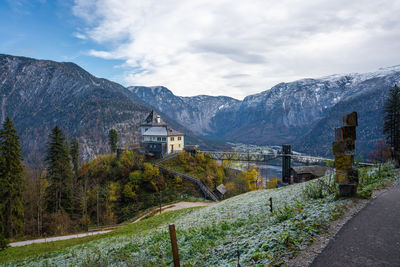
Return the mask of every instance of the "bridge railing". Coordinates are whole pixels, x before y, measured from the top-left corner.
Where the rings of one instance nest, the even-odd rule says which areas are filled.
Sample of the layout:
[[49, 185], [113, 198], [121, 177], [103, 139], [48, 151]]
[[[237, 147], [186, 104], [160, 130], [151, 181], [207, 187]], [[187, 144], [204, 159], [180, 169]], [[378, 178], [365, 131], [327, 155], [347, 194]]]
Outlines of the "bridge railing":
[[210, 199], [214, 201], [219, 201], [218, 197], [209, 189], [207, 185], [206, 185], [200, 180], [194, 177], [178, 171], [168, 168], [160, 164], [156, 164], [159, 168], [160, 169], [170, 173], [176, 176], [178, 175], [182, 177], [183, 179], [188, 180], [197, 184], [205, 196], [205, 197]]
[[[212, 151], [202, 150], [198, 152], [200, 152], [208, 155], [212, 158], [218, 160], [230, 160], [245, 161], [264, 162], [272, 160], [277, 158], [282, 157], [288, 156], [298, 161], [306, 163], [307, 162], [311, 163], [318, 162], [334, 161], [334, 159], [329, 158], [312, 156], [301, 154], [291, 153], [293, 154], [283, 154], [282, 152], [270, 153], [251, 153], [232, 151]], [[359, 165], [362, 166], [376, 166], [376, 164], [365, 162], [360, 162]]]

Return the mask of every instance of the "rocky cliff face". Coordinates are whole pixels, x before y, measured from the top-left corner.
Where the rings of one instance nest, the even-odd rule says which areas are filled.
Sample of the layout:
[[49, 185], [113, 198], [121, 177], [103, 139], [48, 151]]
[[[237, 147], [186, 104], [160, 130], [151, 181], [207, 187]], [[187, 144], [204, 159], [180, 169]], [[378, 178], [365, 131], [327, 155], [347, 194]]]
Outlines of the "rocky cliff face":
[[203, 95], [191, 97], [182, 97], [176, 96], [168, 89], [162, 86], [156, 87], [137, 87], [133, 86], [128, 88], [149, 105], [164, 113], [197, 134], [205, 136], [210, 135], [212, 136], [215, 131], [211, 124], [212, 118], [214, 118], [217, 113], [230, 107], [238, 105], [241, 101], [225, 96], [211, 96]]
[[142, 87], [130, 87], [143, 101], [165, 112], [177, 120], [183, 125], [189, 125], [195, 133], [222, 140], [265, 145], [279, 145], [283, 143], [293, 144], [297, 150], [317, 155], [328, 155], [333, 137], [333, 128], [339, 125], [342, 115], [354, 111], [359, 113], [360, 123], [358, 141], [359, 152], [365, 154], [369, 153], [378, 139], [382, 137], [382, 106], [389, 89], [396, 83], [400, 83], [400, 67], [397, 66], [363, 74], [334, 75], [317, 79], [304, 79], [288, 83], [281, 83], [271, 88], [258, 94], [248, 96], [242, 101], [221, 97], [198, 96], [194, 97], [180, 97], [173, 95], [171, 91], [163, 87], [152, 88]]
[[[139, 127], [152, 108], [132, 91], [116, 83], [103, 79], [95, 77], [75, 64], [71, 63], [62, 63], [0, 54], [0, 118], [2, 122], [6, 116], [10, 116], [13, 120], [21, 138], [24, 157], [28, 160], [36, 152], [43, 157], [49, 133], [57, 124], [69, 138], [77, 137], [80, 145], [81, 155], [84, 160], [90, 159], [97, 155], [109, 152], [108, 137], [108, 131], [113, 128], [117, 130], [119, 135], [119, 146], [125, 146], [139, 142]], [[173, 128], [186, 134], [185, 144], [198, 144], [204, 147], [219, 148], [224, 144], [199, 138], [190, 130], [180, 124], [163, 112], [159, 112], [164, 120]]]
[[[359, 127], [364, 127], [367, 132], [375, 131], [374, 140], [382, 137], [381, 119], [384, 98], [390, 88], [400, 81], [400, 68], [393, 67], [366, 74], [337, 75], [318, 79], [306, 79], [289, 83], [280, 83], [269, 90], [258, 94], [246, 97], [237, 110], [231, 110], [227, 114], [219, 113], [214, 119], [215, 125], [223, 125], [225, 129], [223, 134], [225, 138], [229, 140], [268, 144], [294, 143], [300, 145], [297, 149], [318, 154], [326, 154], [326, 148], [320, 146], [327, 143], [321, 140], [328, 135], [320, 136], [314, 133], [323, 129], [327, 132], [333, 132], [331, 123], [335, 122], [339, 123], [341, 116], [347, 112], [358, 111], [362, 123]], [[359, 135], [359, 141], [370, 142], [372, 135]], [[305, 135], [315, 137], [306, 144]], [[223, 121], [229, 122], [224, 125]]]
[[354, 111], [359, 112], [359, 122], [357, 142], [359, 151], [365, 155], [372, 150], [377, 140], [382, 138], [382, 107], [389, 90], [396, 83], [400, 83], [400, 67], [396, 66], [364, 74], [335, 75], [318, 79], [305, 79], [289, 83], [281, 83], [266, 91], [246, 97], [243, 101], [223, 96], [214, 97], [210, 96], [178, 97], [165, 87], [125, 87], [107, 80], [96, 78], [78, 66], [72, 63], [63, 63], [4, 55], [0, 55], [0, 119], [10, 116], [14, 121], [21, 139], [25, 157], [35, 151], [43, 152], [51, 129], [56, 125], [60, 126], [70, 138], [75, 136], [79, 139], [84, 160], [108, 151], [107, 132], [112, 128], [116, 128], [120, 136], [120, 146], [138, 142], [139, 135], [138, 126], [152, 108], [156, 109], [167, 123], [177, 130], [187, 134], [186, 143], [199, 144], [205, 147], [220, 148], [222, 144], [196, 137], [196, 135], [220, 140], [265, 145], [293, 144], [293, 149], [316, 155], [329, 155], [331, 143], [333, 139], [333, 128], [338, 126], [342, 115]]
[[109, 129], [116, 128], [120, 134], [120, 144], [124, 145], [138, 142], [138, 125], [150, 110], [138, 103], [142, 101], [121, 85], [102, 79], [96, 78], [73, 63], [61, 63], [4, 55], [0, 55], [0, 87], [1, 119], [10, 116], [13, 120], [21, 138], [24, 155], [27, 156], [33, 151], [43, 152], [51, 129], [57, 124], [70, 137], [78, 137], [81, 148], [83, 158], [88, 159], [94, 156], [108, 151], [108, 144], [107, 137]]
[[400, 73], [395, 67], [388, 72], [389, 69], [383, 70], [372, 75], [361, 77], [357, 75], [353, 80], [352, 86], [358, 89], [355, 93], [346, 97], [334, 105], [324, 117], [312, 126], [306, 134], [296, 139], [294, 144], [298, 149], [312, 154], [327, 155], [331, 155], [331, 144], [334, 139], [334, 128], [340, 126], [340, 118], [344, 115], [356, 110], [359, 117], [357, 131], [357, 140], [356, 145], [357, 153], [361, 153], [364, 157], [373, 151], [378, 140], [384, 138], [383, 133], [383, 118], [384, 114], [383, 109], [384, 103], [388, 96], [389, 91], [394, 85], [400, 83]]

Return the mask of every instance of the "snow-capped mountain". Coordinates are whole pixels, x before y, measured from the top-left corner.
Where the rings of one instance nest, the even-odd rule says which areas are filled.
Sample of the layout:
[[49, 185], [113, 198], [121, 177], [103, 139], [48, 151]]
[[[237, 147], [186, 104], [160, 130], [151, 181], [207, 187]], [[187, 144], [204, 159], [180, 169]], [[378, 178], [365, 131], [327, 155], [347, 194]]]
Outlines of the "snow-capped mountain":
[[[120, 132], [121, 145], [138, 142], [138, 126], [151, 108], [155, 108], [172, 127], [187, 134], [187, 142], [204, 146], [220, 146], [208, 139], [266, 145], [280, 145], [284, 143], [292, 144], [294, 150], [317, 155], [329, 155], [334, 129], [339, 126], [342, 115], [354, 111], [359, 112], [359, 125], [357, 133], [357, 150], [365, 155], [372, 151], [378, 139], [383, 138], [382, 130], [383, 104], [390, 90], [396, 83], [400, 84], [400, 66], [381, 69], [375, 72], [360, 74], [333, 75], [316, 79], [304, 79], [287, 83], [280, 83], [268, 90], [247, 97], [241, 101], [225, 96], [206, 96], [182, 97], [176, 96], [165, 87], [134, 87], [126, 88], [116, 83], [95, 77], [73, 63], [63, 63], [4, 55], [0, 55], [0, 106], [1, 120], [10, 115], [21, 137], [24, 155], [36, 150], [43, 151], [46, 143], [48, 134], [54, 126], [58, 125], [66, 131], [70, 137], [77, 136], [82, 147], [83, 157], [87, 159], [108, 150], [107, 135], [108, 129], [115, 128]], [[196, 134], [210, 138], [205, 140], [197, 137]]]
[[11, 117], [20, 136], [24, 157], [28, 158], [33, 151], [43, 152], [50, 132], [56, 124], [71, 138], [76, 136], [79, 140], [82, 158], [86, 160], [99, 154], [108, 152], [108, 143], [107, 136], [109, 129], [114, 128], [119, 131], [121, 145], [138, 142], [138, 128], [141, 122], [151, 110], [140, 104], [143, 102], [128, 90], [119, 84], [95, 77], [75, 64], [71, 63], [64, 63], [0, 54], [0, 78], [1, 120], [7, 116]]
[[330, 154], [330, 147], [333, 140], [333, 128], [339, 126], [342, 115], [356, 110], [359, 114], [358, 143], [359, 152], [366, 154], [370, 152], [378, 139], [383, 138], [382, 131], [382, 108], [384, 100], [390, 88], [396, 83], [400, 83], [400, 66], [394, 66], [373, 72], [361, 74], [356, 73], [339, 75], [333, 75], [315, 79], [304, 79], [292, 82], [278, 84], [270, 89], [257, 94], [248, 96], [242, 101], [226, 97], [214, 97], [206, 96], [184, 97], [175, 96], [171, 91], [164, 87], [130, 87], [142, 100], [167, 114], [183, 125], [187, 125], [191, 129], [198, 134], [229, 141], [258, 144], [277, 145], [284, 143], [290, 143], [295, 145], [296, 150], [322, 155]]
[[[28, 161], [30, 156], [36, 156], [44, 152], [48, 136], [54, 126], [58, 125], [66, 134], [68, 138], [77, 137], [79, 142], [82, 159], [87, 160], [100, 154], [109, 152], [108, 133], [111, 128], [118, 130], [119, 140], [118, 145], [122, 147], [139, 142], [139, 126], [151, 110], [140, 98], [123, 86], [105, 79], [95, 77], [74, 63], [48, 61], [0, 54], [0, 122], [8, 115], [13, 120], [21, 140], [24, 158]], [[186, 144], [198, 144], [203, 147], [209, 145], [218, 147], [218, 143], [203, 140], [163, 113], [160, 113], [164, 120], [173, 128], [186, 134]]]
[[215, 131], [211, 125], [211, 120], [215, 117], [218, 112], [238, 106], [240, 101], [230, 97], [222, 96], [212, 96], [202, 95], [191, 97], [182, 97], [176, 96], [168, 89], [162, 86], [154, 87], [135, 87], [133, 86], [128, 88], [149, 105], [164, 113], [189, 129], [200, 135], [212, 135]]

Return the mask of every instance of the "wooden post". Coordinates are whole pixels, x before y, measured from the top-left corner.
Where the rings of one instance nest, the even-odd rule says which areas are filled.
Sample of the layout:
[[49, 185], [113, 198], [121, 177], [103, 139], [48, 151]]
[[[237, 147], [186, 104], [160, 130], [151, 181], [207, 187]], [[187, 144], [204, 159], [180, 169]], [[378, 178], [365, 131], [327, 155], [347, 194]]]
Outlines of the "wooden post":
[[176, 234], [175, 230], [175, 226], [174, 224], [170, 224], [169, 226], [169, 230], [171, 242], [173, 258], [174, 262], [174, 267], [180, 267], [179, 253], [178, 250]]
[[270, 202], [270, 211], [272, 214], [273, 211], [272, 198], [271, 196], [269, 200]]

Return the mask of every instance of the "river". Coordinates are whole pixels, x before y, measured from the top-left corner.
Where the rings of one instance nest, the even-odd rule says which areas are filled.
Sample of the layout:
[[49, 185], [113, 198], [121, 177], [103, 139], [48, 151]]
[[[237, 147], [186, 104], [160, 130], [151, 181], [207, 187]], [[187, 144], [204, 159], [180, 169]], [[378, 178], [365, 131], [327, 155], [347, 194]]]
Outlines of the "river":
[[[234, 161], [230, 162], [230, 167], [234, 169], [236, 169], [244, 171], [248, 169], [250, 167], [255, 167], [257, 170], [258, 168], [259, 176], [265, 179], [266, 181], [271, 179], [272, 178], [277, 178], [280, 180], [282, 176], [282, 170], [281, 159], [277, 159], [267, 162], [270, 164], [266, 164], [263, 162], [252, 162]], [[306, 164], [293, 161], [292, 162], [292, 166], [303, 166]]]

